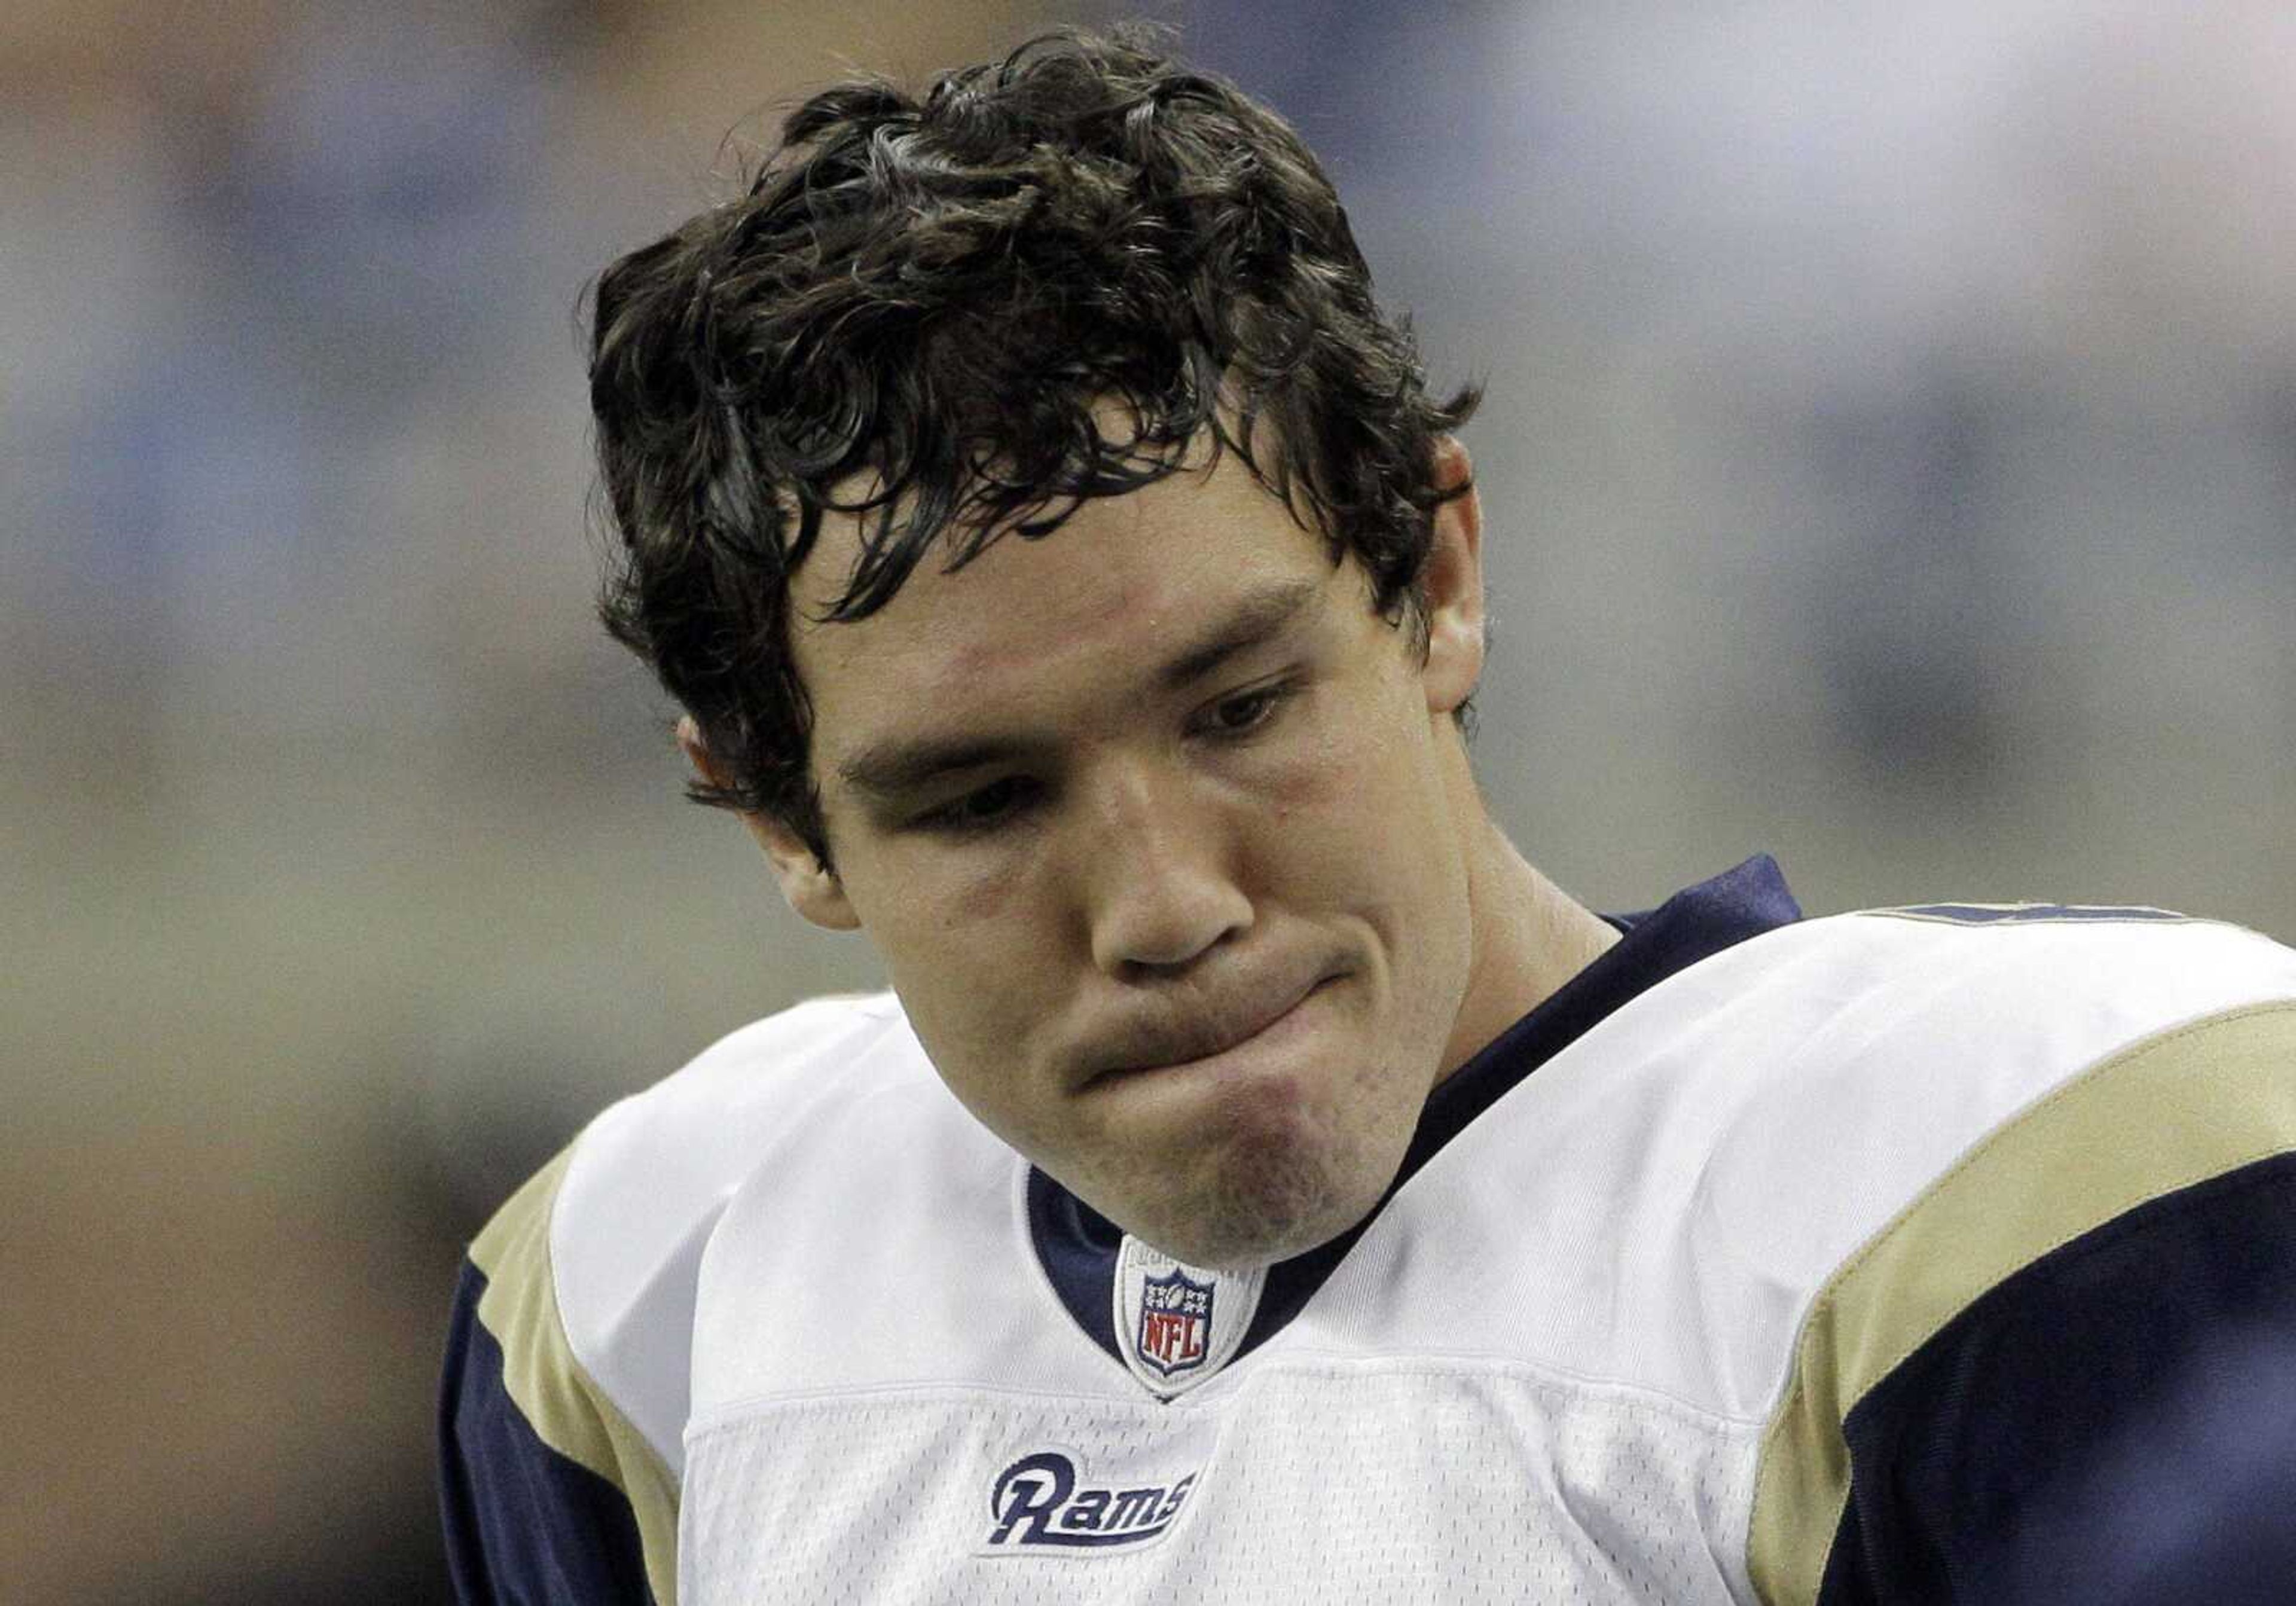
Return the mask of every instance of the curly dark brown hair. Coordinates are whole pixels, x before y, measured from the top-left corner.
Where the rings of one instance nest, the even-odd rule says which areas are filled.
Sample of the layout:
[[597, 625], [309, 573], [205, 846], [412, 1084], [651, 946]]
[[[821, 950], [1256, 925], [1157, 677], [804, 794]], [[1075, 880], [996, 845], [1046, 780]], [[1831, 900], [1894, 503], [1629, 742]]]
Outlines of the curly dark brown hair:
[[1286, 122], [1226, 82], [1159, 55], [1149, 34], [1062, 32], [1034, 38], [1001, 61], [942, 74], [922, 101], [882, 80], [847, 83], [814, 95], [792, 113], [746, 193], [611, 266], [596, 284], [590, 379], [605, 505], [613, 527], [600, 615], [698, 724], [718, 777], [689, 787], [696, 801], [775, 816], [831, 862], [808, 758], [810, 706], [792, 658], [790, 583], [832, 512], [864, 520], [863, 556], [825, 619], [860, 619], [884, 605], [936, 541], [954, 569], [1002, 536], [1046, 537], [1086, 498], [1123, 494], [1177, 471], [1195, 444], [1235, 453], [1300, 521], [1369, 572], [1379, 612], [1426, 643], [1422, 577], [1441, 491], [1432, 479], [1435, 441], [1474, 411], [1477, 387], [1432, 401], [1406, 320], [1382, 316], [1343, 209], [1309, 151]]

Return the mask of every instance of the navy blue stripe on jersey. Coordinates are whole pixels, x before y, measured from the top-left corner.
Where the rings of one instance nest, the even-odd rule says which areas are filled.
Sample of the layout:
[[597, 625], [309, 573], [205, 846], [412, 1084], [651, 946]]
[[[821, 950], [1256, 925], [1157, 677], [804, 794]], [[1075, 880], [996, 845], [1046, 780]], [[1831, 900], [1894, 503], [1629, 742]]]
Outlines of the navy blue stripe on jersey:
[[628, 1501], [611, 1483], [548, 1447], [519, 1410], [504, 1387], [503, 1349], [478, 1318], [479, 1300], [488, 1284], [483, 1274], [466, 1261], [458, 1283], [442, 1380], [439, 1421], [442, 1516], [449, 1569], [458, 1600], [469, 1606], [577, 1606], [651, 1602], [638, 1528]]
[[[1799, 920], [1802, 914], [1772, 857], [1759, 854], [1723, 874], [1681, 891], [1653, 911], [1607, 918], [1624, 933], [1622, 938], [1440, 1084], [1430, 1097], [1398, 1171], [1379, 1208], [1420, 1168], [1508, 1091], [1636, 996], [1693, 963], [1757, 934]], [[1113, 1323], [1113, 1281], [1121, 1231], [1040, 1171], [1031, 1169], [1027, 1194], [1029, 1225], [1038, 1258], [1059, 1297], [1082, 1332], [1120, 1361]], [[1270, 1267], [1253, 1321], [1237, 1353], [1247, 1354], [1294, 1319], [1378, 1215], [1377, 1208], [1362, 1223], [1323, 1246]]]
[[1112, 1357], [1121, 1360], [1114, 1325], [1113, 1305], [1114, 1266], [1121, 1241], [1121, 1231], [1037, 1168], [1030, 1168], [1026, 1195], [1030, 1233], [1042, 1266], [1062, 1303], [1081, 1330]]
[[1818, 1606], [1951, 1602], [2210, 1602], [2212, 1606], [2264, 1606], [2296, 1597], [2296, 1397], [2285, 1382], [2296, 1371], [2296, 1155], [2280, 1155], [2148, 1201], [2036, 1260], [1974, 1302], [1869, 1390], [1845, 1417], [1851, 1491], [1824, 1572]]

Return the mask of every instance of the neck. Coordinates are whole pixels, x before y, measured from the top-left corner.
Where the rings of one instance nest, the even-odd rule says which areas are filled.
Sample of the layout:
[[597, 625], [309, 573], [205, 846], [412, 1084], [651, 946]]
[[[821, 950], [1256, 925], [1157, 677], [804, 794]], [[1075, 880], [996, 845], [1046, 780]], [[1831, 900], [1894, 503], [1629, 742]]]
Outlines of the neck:
[[1526, 1013], [1539, 1004], [1619, 939], [1619, 932], [1562, 890], [1524, 858], [1488, 818], [1482, 821], [1468, 867], [1473, 952], [1466, 995], [1445, 1052], [1441, 1077], [1447, 1077]]

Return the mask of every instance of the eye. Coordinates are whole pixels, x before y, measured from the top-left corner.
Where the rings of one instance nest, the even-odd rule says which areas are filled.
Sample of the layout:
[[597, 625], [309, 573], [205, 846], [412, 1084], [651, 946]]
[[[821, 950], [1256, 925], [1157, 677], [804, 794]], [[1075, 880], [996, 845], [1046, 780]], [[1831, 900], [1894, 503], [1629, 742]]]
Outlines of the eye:
[[1007, 776], [966, 793], [921, 815], [913, 823], [920, 828], [951, 835], [978, 834], [1002, 825], [1023, 812], [1034, 797], [1033, 783], [1024, 777]]
[[1256, 687], [1223, 699], [1212, 705], [1201, 720], [1201, 729], [1215, 737], [1237, 738], [1250, 735], [1267, 725], [1297, 688], [1295, 683], [1285, 681]]

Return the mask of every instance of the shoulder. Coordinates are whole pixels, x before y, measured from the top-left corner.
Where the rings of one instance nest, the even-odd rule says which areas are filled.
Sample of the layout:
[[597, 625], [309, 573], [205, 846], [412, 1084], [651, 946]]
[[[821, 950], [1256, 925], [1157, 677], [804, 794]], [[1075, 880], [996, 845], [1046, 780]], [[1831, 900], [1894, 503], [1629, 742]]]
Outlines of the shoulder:
[[[1937, 1197], [1985, 1180], [1984, 1215], [1996, 1225], [2017, 1218], [2019, 1202], [2094, 1198], [2093, 1209], [2110, 1209], [2109, 1184], [2144, 1192], [2169, 1184], [2141, 1164], [2168, 1156], [2177, 1133], [2194, 1135], [2188, 1168], [2204, 1171], [2251, 1143], [2277, 1143], [2287, 1057], [2296, 1045], [2296, 952], [2228, 924], [2144, 918], [1998, 919], [1967, 924], [1920, 914], [1875, 911], [1813, 921], [1761, 936], [1686, 973], [1675, 999], [1654, 996], [1642, 1033], [1677, 1032], [1665, 1076], [1673, 1101], [1698, 1112], [1683, 1135], [1683, 1162], [1699, 1176], [1685, 1225], [1708, 1266], [1766, 1295], [1779, 1322], [1791, 1324], [1856, 1266], [1872, 1263], [1882, 1234], [1900, 1245], [1926, 1242], [1967, 1267], [1965, 1248], [1918, 1233], [1908, 1218], [1933, 1219]], [[1763, 1395], [1762, 1368], [1743, 1381]]]
[[673, 1076], [608, 1110], [505, 1203], [472, 1243], [455, 1302], [442, 1381], [440, 1430], [442, 1512], [450, 1568], [465, 1599], [673, 1600], [696, 1267], [726, 1205], [783, 1130], [805, 1121], [808, 1107], [931, 1074], [890, 996], [816, 1000], [734, 1033]]
[[[2274, 1228], [2296, 1195], [2296, 953], [2248, 930], [2153, 911], [1960, 905], [1875, 912], [1809, 923], [1746, 995], [1803, 1027], [1718, 1153], [1707, 1225], [1795, 1289], [1799, 1315], [1765, 1442], [1751, 1555], [1757, 1576], [1779, 1598], [1824, 1598], [1868, 1566], [1893, 1577], [1942, 1544], [1956, 1573], [1993, 1580], [2012, 1598], [2042, 1577], [2119, 1577], [2097, 1531], [2066, 1514], [2152, 1495], [2108, 1449], [2148, 1389], [2173, 1419], [2161, 1430], [2189, 1444], [2223, 1414], [2187, 1382], [2225, 1373], [2210, 1335], [2296, 1313], [2296, 1234]], [[2226, 1471], [2211, 1451], [2185, 1470], [2206, 1479]], [[2215, 1514], [2245, 1536], [2249, 1515], [2226, 1507]]]
[[1557, 1094], [1576, 1082], [1589, 1120], [1627, 1127], [1624, 1140], [1663, 1160], [1667, 1176], [1697, 1177], [1686, 1225], [1716, 1266], [1736, 1266], [1773, 1293], [1812, 1291], [1923, 1190], [2013, 1127], [2084, 1084], [2120, 1088], [2135, 1121], [2154, 1102], [2226, 1102], [2247, 1119], [2249, 1093], [2187, 1078], [2108, 1073], [2116, 1060], [2154, 1044], [2145, 1063], [2164, 1065], [2276, 1028], [2235, 1024], [2248, 1012], [2284, 1017], [2296, 996], [2296, 952], [2239, 927], [2143, 914], [2123, 919], [2059, 911], [2059, 914], [1956, 920], [1924, 911], [1874, 911], [1808, 921], [1756, 936], [1658, 985], [1590, 1033], [1578, 1062], [1541, 1070]]
[[1950, 904], [1863, 910], [1784, 926], [1719, 955], [1692, 973], [1790, 1004], [1812, 989], [1911, 1021], [1948, 1019], [1973, 1001], [2030, 1012], [2037, 1004], [2074, 1008], [2085, 996], [2109, 1002], [2116, 1018], [2134, 1022], [2251, 989], [2276, 996], [2296, 980], [2296, 953], [2267, 937], [2236, 926], [2148, 908], [2044, 905]]
[[663, 1081], [609, 1108], [500, 1211], [471, 1250], [512, 1338], [561, 1335], [569, 1357], [629, 1422], [654, 1454], [676, 1473], [687, 1400], [685, 1365], [701, 1254], [728, 1202], [757, 1167], [760, 1155], [818, 1109], [932, 1074], [896, 1001], [883, 994], [811, 1000], [734, 1032]]
[[[1940, 905], [1836, 916], [1794, 928], [1750, 967], [1737, 996], [1755, 1029], [1731, 1028], [1720, 1010], [1718, 1040], [1739, 1062], [1739, 1097], [1714, 1137], [1711, 1202], [1741, 1235], [1759, 1238], [1761, 1217], [1783, 1215], [1782, 1233], [1818, 1248], [1794, 1280], [1807, 1289], [1849, 1275], [1913, 1240], [1946, 1199], [1981, 1192], [1988, 1219], [2005, 1223], [2018, 1200], [2088, 1199], [2102, 1212], [2296, 1141], [2296, 951], [2243, 928], [2144, 911], [2041, 905]], [[1974, 1239], [1946, 1247], [1968, 1265]]]
[[[1828, 1190], [1836, 1202], [1863, 1198], [1885, 1213], [1860, 1223], [1862, 1231], [1879, 1227], [1906, 1190], [1925, 1185], [1964, 1151], [2042, 1102], [2100, 1074], [2110, 1061], [2151, 1043], [2239, 1038], [2232, 1017], [2296, 1004], [2296, 952], [2240, 927], [2147, 914], [2122, 918], [2063, 911], [2011, 915], [2006, 910], [1966, 922], [1923, 911], [1873, 911], [1816, 920], [1767, 934], [1686, 973], [1687, 988], [1659, 988], [1649, 1027], [1692, 1026], [1702, 1054], [1731, 1065], [1724, 1124], [1710, 1135], [1718, 1161], [1760, 1168], [1767, 1194], [1797, 1184]], [[2155, 1045], [2152, 1057], [2180, 1058], [2174, 1048]]]

